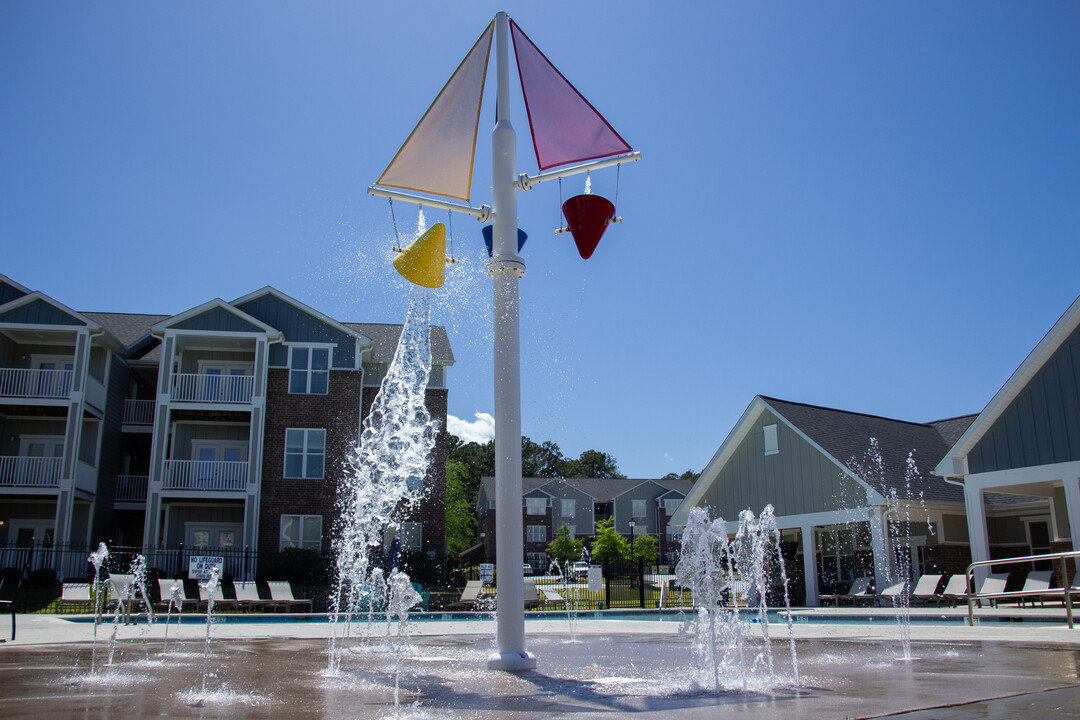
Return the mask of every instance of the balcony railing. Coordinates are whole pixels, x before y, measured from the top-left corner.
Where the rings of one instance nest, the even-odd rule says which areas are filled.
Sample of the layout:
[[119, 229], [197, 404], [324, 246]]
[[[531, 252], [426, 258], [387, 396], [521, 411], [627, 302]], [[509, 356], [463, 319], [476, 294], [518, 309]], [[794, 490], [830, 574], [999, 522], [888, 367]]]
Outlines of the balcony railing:
[[222, 375], [175, 373], [172, 377], [172, 400], [181, 401], [216, 403], [250, 403], [253, 395], [254, 375]]
[[152, 425], [155, 400], [125, 399], [123, 413], [123, 424], [128, 425]]
[[121, 502], [144, 502], [147, 496], [148, 476], [144, 475], [118, 475], [117, 478], [115, 500]]
[[0, 396], [7, 397], [30, 398], [64, 398], [69, 395], [72, 384], [73, 370], [56, 370], [13, 368], [0, 368]]
[[8, 456], [0, 456], [0, 486], [13, 487], [57, 487], [61, 476], [62, 458], [48, 457]]
[[223, 491], [243, 491], [247, 487], [249, 462], [243, 461], [166, 460], [165, 465], [165, 475], [163, 486], [165, 490], [200, 490]]

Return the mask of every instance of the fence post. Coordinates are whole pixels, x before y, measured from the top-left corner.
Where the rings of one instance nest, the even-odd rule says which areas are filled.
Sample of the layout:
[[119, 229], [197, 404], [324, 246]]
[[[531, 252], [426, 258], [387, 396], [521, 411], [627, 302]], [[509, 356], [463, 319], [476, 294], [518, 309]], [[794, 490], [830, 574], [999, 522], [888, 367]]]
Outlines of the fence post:
[[605, 607], [609, 609], [612, 607], [611, 602], [611, 583], [610, 562], [610, 558], [606, 558], [603, 567], [603, 575], [605, 594]]
[[645, 594], [644, 571], [644, 556], [640, 555], [638, 557], [638, 565], [639, 595], [640, 608], [645, 608]]

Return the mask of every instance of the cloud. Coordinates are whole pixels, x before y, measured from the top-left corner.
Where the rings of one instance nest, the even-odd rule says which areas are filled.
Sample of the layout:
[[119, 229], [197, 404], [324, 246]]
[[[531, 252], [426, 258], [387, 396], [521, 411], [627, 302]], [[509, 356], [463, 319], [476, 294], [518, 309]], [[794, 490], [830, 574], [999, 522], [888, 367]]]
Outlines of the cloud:
[[447, 414], [447, 431], [461, 439], [463, 443], [476, 442], [482, 445], [493, 439], [495, 430], [494, 417], [488, 413], [478, 412], [474, 414], [476, 421], [468, 422], [451, 415]]

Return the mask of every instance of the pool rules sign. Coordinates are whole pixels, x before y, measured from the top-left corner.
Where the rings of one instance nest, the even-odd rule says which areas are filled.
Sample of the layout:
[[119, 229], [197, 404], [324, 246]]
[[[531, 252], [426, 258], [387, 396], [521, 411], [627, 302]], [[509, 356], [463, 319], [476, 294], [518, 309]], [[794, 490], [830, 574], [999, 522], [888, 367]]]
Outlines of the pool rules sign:
[[222, 556], [196, 556], [194, 555], [189, 557], [189, 578], [195, 579], [201, 581], [206, 581], [210, 579], [212, 570], [216, 567], [218, 572], [218, 577], [221, 578], [223, 569], [224, 559]]

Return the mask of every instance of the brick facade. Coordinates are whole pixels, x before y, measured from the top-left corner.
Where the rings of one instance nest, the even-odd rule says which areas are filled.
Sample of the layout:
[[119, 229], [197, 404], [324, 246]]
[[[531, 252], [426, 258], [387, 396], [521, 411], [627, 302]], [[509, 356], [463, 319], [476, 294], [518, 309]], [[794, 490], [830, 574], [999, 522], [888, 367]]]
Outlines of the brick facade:
[[[322, 553], [327, 556], [332, 550], [338, 515], [336, 504], [338, 488], [346, 473], [348, 456], [360, 436], [361, 417], [367, 417], [379, 388], [361, 386], [362, 374], [357, 371], [332, 370], [329, 375], [328, 393], [324, 395], [288, 394], [288, 369], [271, 367], [268, 372], [268, 385], [264, 441], [258, 548], [260, 574], [268, 568], [280, 547], [281, 515], [287, 514], [322, 515]], [[409, 520], [423, 522], [422, 541], [425, 556], [432, 550], [437, 563], [445, 563], [445, 467], [447, 440], [445, 425], [447, 390], [428, 390], [426, 403], [433, 418], [439, 419], [443, 426], [432, 452], [426, 482], [430, 489], [419, 509]], [[287, 428], [322, 428], [326, 430], [326, 446], [324, 479], [284, 479], [285, 437]]]

